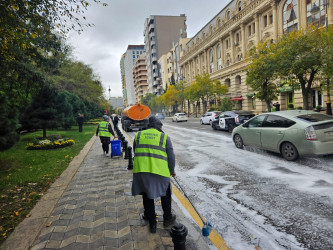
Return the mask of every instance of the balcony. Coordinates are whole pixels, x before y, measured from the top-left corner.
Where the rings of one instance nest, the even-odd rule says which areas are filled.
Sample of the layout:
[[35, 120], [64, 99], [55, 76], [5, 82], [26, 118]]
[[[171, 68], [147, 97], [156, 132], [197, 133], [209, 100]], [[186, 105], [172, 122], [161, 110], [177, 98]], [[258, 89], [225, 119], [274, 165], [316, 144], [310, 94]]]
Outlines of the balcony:
[[157, 65], [155, 65], [157, 64], [153, 65], [152, 69], [153, 67], [153, 69], [157, 69]]
[[149, 30], [154, 29], [155, 25], [154, 27], [154, 23], [151, 23], [149, 26], [148, 30], [151, 31]]
[[155, 80], [154, 82], [153, 80], [153, 87], [157, 87], [159, 84], [159, 82]]
[[156, 72], [154, 72], [153, 75], [153, 77], [158, 77], [160, 75]]
[[152, 50], [151, 48], [151, 53], [155, 53], [156, 55], [157, 51], [154, 47]]
[[154, 56], [152, 57], [152, 61], [153, 61], [157, 62], [157, 58], [158, 57]]

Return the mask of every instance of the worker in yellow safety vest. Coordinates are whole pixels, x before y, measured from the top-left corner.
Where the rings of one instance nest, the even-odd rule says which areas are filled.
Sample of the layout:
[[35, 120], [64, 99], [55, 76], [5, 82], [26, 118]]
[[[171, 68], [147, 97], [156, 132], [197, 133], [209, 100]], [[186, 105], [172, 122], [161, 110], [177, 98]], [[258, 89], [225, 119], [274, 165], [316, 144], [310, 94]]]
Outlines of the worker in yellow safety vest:
[[109, 150], [110, 140], [112, 136], [117, 137], [112, 129], [112, 127], [110, 123], [110, 117], [106, 115], [103, 116], [103, 121], [100, 122], [97, 128], [96, 132], [96, 136], [99, 136], [102, 144], [103, 153], [105, 156], [109, 156]]
[[154, 116], [149, 118], [149, 124], [147, 130], [137, 132], [133, 145], [134, 155], [132, 195], [142, 195], [144, 210], [143, 219], [149, 220], [150, 230], [151, 233], [156, 233], [157, 224], [155, 210], [154, 199], [160, 197], [163, 211], [164, 226], [166, 227], [172, 225], [176, 219], [176, 215], [172, 214], [171, 209], [171, 191], [170, 176], [175, 176], [176, 174], [174, 170], [175, 166], [175, 157], [171, 141], [167, 134], [162, 131], [162, 122]]

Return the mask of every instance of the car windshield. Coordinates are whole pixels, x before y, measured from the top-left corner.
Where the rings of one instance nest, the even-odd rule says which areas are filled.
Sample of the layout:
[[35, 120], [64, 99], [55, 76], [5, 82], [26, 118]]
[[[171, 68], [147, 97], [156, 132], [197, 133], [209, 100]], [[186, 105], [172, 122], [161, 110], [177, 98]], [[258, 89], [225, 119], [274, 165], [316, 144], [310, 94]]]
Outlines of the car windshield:
[[300, 115], [296, 117], [302, 120], [304, 120], [308, 122], [318, 122], [322, 121], [333, 120], [333, 117], [326, 115], [322, 114], [318, 113], [320, 114], [310, 114]]
[[217, 117], [219, 115], [222, 113], [222, 112], [215, 112]]
[[183, 113], [179, 114], [179, 116], [186, 116], [184, 115], [186, 114]]

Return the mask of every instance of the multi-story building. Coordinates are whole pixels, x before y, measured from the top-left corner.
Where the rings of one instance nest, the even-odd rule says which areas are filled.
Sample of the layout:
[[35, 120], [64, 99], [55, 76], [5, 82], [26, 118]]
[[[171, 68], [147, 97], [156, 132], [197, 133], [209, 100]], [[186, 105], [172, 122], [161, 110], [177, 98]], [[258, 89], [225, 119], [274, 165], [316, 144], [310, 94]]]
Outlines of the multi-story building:
[[[186, 77], [186, 82], [191, 82], [196, 74], [209, 73], [212, 80], [219, 80], [222, 84], [226, 84], [229, 89], [228, 95], [235, 103], [237, 108], [247, 110], [251, 110], [257, 113], [265, 111], [266, 107], [263, 103], [255, 99], [253, 91], [245, 84], [247, 63], [244, 59], [250, 49], [255, 46], [261, 40], [267, 40], [272, 42], [280, 36], [291, 31], [304, 28], [313, 23], [323, 26], [327, 25], [325, 19], [325, 14], [328, 13], [328, 23], [332, 24], [333, 12], [332, 3], [329, 7], [324, 0], [233, 0], [200, 30], [186, 45], [185, 53], [180, 60], [181, 73]], [[294, 104], [295, 107], [302, 106], [302, 95], [300, 91], [295, 91], [291, 88], [286, 87], [282, 87], [280, 95], [278, 100], [281, 105], [281, 109], [287, 109], [289, 104]], [[314, 88], [312, 92], [311, 104], [314, 108], [317, 105], [323, 105], [323, 97], [321, 92]], [[187, 107], [187, 112], [192, 113], [198, 108], [194, 103]], [[200, 108], [199, 112], [203, 112]], [[312, 11], [315, 9], [319, 11]]]
[[123, 97], [119, 96], [117, 97], [110, 97], [110, 105], [115, 109], [119, 108], [123, 108]]
[[145, 60], [146, 56], [143, 52], [135, 61], [135, 65], [133, 71], [134, 86], [135, 90], [136, 102], [141, 102], [141, 100], [148, 91], [147, 75], [146, 64]]
[[[165, 91], [170, 84], [168, 80], [168, 67], [167, 58], [170, 52], [166, 53], [168, 54], [163, 54], [158, 60], [159, 77], [160, 85], [157, 87], [159, 91], [160, 87], [161, 88]], [[161, 92], [163, 92], [162, 90]]]
[[125, 69], [124, 62], [126, 53], [121, 56], [120, 65], [121, 77], [122, 87], [123, 103], [124, 107], [128, 106], [127, 95], [126, 84]]
[[124, 73], [126, 85], [126, 106], [131, 105], [136, 103], [136, 98], [134, 85], [133, 74], [133, 70], [135, 63], [136, 58], [138, 58], [143, 52], [144, 54], [144, 45], [128, 45], [128, 47], [123, 60]]
[[186, 17], [184, 13], [179, 16], [159, 16], [155, 15], [151, 16], [145, 20], [144, 29], [144, 39], [146, 54], [146, 59], [148, 83], [148, 89], [149, 93], [153, 93], [157, 95], [162, 93], [162, 89], [160, 80], [160, 76], [158, 66], [158, 60], [160, 56], [167, 53], [171, 48], [173, 43], [179, 40], [180, 34], [186, 34]]
[[181, 56], [183, 53], [183, 49], [186, 45], [186, 43], [191, 39], [187, 38], [180, 38], [180, 40], [174, 43], [173, 42], [173, 46], [170, 51], [160, 57], [158, 61], [158, 66], [160, 75], [160, 79], [161, 83], [162, 93], [166, 91], [167, 87], [180, 81], [186, 79], [181, 75], [179, 65], [179, 60]]

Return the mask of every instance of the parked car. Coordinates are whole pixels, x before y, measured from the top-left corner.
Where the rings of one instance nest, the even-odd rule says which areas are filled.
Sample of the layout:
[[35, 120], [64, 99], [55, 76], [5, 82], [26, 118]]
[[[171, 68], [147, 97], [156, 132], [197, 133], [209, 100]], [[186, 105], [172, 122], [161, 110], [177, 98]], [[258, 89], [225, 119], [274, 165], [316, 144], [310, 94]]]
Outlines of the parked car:
[[316, 112], [304, 110], [287, 110], [285, 111], [281, 111], [262, 114], [257, 116], [240, 126], [234, 129], [232, 136], [234, 143], [237, 148], [243, 148], [244, 145], [250, 145], [258, 147], [262, 149], [279, 153], [287, 160], [290, 161], [296, 160], [299, 156], [308, 155], [324, 155], [333, 154], [333, 117]]
[[172, 116], [172, 121], [175, 122], [183, 121], [187, 122], [188, 120], [188, 118], [185, 113], [175, 113], [173, 117]]
[[234, 111], [227, 111], [223, 112], [213, 121], [211, 127], [215, 130], [226, 130], [231, 133], [235, 127], [240, 126], [238, 125], [242, 124], [250, 119], [256, 115], [252, 112], [240, 110], [236, 110]]
[[155, 117], [161, 120], [163, 120], [165, 118], [163, 114], [161, 113], [156, 113]]
[[221, 112], [222, 111], [212, 111], [205, 113], [200, 119], [200, 123], [201, 125], [206, 124], [212, 124], [212, 123], [215, 119]]

